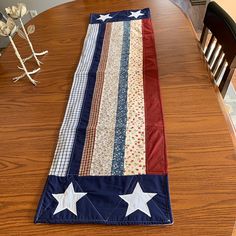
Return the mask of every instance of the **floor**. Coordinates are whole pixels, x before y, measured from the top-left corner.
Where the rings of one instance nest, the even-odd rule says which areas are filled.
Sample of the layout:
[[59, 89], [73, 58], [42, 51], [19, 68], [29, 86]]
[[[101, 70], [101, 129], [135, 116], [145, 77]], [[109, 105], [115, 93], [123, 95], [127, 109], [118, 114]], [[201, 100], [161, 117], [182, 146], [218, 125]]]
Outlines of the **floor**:
[[196, 32], [199, 33], [202, 31], [203, 25], [203, 20], [205, 13], [206, 5], [196, 5], [192, 6], [191, 2], [188, 0], [170, 0], [173, 2], [181, 8], [188, 16], [191, 20], [193, 25]]
[[192, 5], [202, 5], [206, 4], [206, 0], [190, 0]]
[[227, 111], [229, 112], [232, 122], [235, 128], [236, 126], [236, 92], [234, 87], [232, 83], [231, 83], [229, 87], [226, 95], [224, 99], [224, 100], [226, 104]]

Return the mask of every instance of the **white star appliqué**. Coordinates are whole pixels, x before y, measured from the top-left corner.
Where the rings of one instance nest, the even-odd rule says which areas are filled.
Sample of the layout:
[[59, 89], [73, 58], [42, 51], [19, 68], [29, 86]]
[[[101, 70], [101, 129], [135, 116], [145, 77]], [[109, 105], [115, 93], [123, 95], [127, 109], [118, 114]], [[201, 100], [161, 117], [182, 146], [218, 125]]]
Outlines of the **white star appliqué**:
[[53, 214], [54, 215], [66, 209], [67, 209], [77, 216], [77, 212], [76, 205], [77, 201], [79, 201], [83, 196], [87, 194], [88, 193], [80, 192], [75, 192], [74, 189], [72, 181], [71, 183], [67, 188], [64, 193], [54, 194], [51, 195], [58, 201], [58, 204], [56, 209]]
[[143, 191], [139, 183], [137, 183], [132, 193], [131, 194], [119, 195], [124, 201], [128, 203], [128, 208], [126, 213], [126, 217], [127, 216], [138, 210], [142, 211], [144, 213], [150, 217], [151, 217], [151, 215], [148, 207], [147, 204], [157, 193], [149, 193], [143, 192]]
[[113, 18], [109, 15], [111, 14], [108, 14], [104, 15], [100, 15], [100, 17], [96, 19], [98, 20], [102, 20], [103, 22], [108, 19], [109, 19]]
[[140, 16], [141, 16], [145, 14], [141, 13], [141, 10], [137, 10], [139, 11], [133, 12], [131, 10], [131, 15], [127, 16], [130, 17], [135, 17], [136, 19]]

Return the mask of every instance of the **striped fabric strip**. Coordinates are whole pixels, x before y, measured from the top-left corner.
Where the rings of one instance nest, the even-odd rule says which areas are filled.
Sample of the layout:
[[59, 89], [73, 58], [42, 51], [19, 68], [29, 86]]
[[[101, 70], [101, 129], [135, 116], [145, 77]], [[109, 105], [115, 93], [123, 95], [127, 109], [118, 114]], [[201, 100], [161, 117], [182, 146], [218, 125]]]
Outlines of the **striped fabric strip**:
[[112, 40], [110, 44], [105, 75], [100, 107], [96, 134], [91, 166], [90, 175], [110, 175], [111, 171], [112, 161], [114, 145], [115, 127], [116, 117], [116, 112], [118, 92], [119, 79], [120, 69], [120, 64], [122, 47], [123, 31], [123, 22], [114, 22], [112, 25], [111, 36]]
[[142, 30], [142, 20], [138, 20], [134, 21], [131, 21], [130, 46], [130, 52], [128, 70], [128, 78], [127, 113], [126, 140], [125, 154], [124, 167], [124, 175], [144, 174], [146, 173], [145, 154], [145, 125], [144, 102], [143, 79], [143, 53]]
[[131, 22], [128, 21], [124, 22], [124, 29], [123, 42], [121, 58], [120, 73], [119, 84], [118, 95], [118, 99], [117, 114], [115, 132], [114, 149], [113, 153], [112, 168], [111, 174], [114, 175], [123, 175], [124, 169], [124, 164], [125, 142], [126, 125], [127, 119], [127, 100], [128, 78], [128, 68], [129, 58], [130, 36], [130, 23]]
[[88, 78], [87, 74], [93, 60], [96, 43], [97, 36], [99, 27], [99, 24], [92, 24], [94, 25], [89, 25], [80, 61], [76, 70], [74, 77], [71, 91], [62, 126], [60, 130], [59, 135], [58, 141], [52, 164], [49, 175], [65, 176], [67, 172], [68, 166], [69, 164], [77, 126], [80, 117], [83, 100], [86, 86]]
[[111, 32], [111, 25], [109, 22], [107, 25], [106, 23], [106, 28], [104, 38], [103, 47], [100, 62], [97, 73], [97, 77], [95, 86], [90, 115], [89, 122], [87, 129], [85, 145], [84, 147], [82, 160], [81, 163], [79, 175], [84, 176], [89, 175], [91, 164], [93, 152], [94, 143], [97, 123], [101, 97], [102, 91], [105, 72], [105, 69], [107, 61], [109, 45]]
[[78, 174], [80, 166], [86, 135], [86, 131], [89, 120], [90, 113], [92, 102], [94, 88], [96, 80], [96, 75], [101, 55], [104, 36], [105, 30], [105, 26], [104, 24], [100, 24], [97, 38], [96, 43], [95, 51], [89, 72], [88, 73], [88, 80], [84, 96], [84, 99], [82, 107], [80, 119], [76, 130], [76, 134], [74, 142], [72, 154], [71, 153], [71, 158], [68, 170], [68, 175]]

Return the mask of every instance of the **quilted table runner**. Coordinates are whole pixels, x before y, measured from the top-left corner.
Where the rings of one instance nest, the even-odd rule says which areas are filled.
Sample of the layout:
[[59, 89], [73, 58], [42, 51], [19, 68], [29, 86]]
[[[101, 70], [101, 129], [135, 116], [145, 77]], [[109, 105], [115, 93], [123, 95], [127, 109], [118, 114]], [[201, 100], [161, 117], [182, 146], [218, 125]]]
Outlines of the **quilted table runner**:
[[92, 14], [90, 20], [80, 60], [75, 73], [70, 95], [63, 122], [60, 131], [54, 158], [46, 184], [40, 201], [35, 219], [35, 223], [87, 223], [127, 225], [132, 224], [172, 224], [172, 220], [168, 184], [166, 150], [157, 66], [154, 38], [149, 9], [128, 10], [103, 14]]

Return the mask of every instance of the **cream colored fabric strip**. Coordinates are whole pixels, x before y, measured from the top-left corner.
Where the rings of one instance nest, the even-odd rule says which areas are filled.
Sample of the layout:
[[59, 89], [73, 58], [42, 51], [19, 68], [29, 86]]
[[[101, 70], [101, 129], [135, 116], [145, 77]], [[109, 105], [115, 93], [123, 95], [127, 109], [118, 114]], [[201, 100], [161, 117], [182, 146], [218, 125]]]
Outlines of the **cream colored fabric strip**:
[[126, 138], [125, 154], [124, 163], [124, 175], [129, 175], [146, 174], [146, 168], [145, 161], [146, 163], [145, 150], [145, 120], [144, 101], [143, 78], [143, 52], [142, 29], [142, 21], [140, 20], [131, 21], [130, 31], [131, 29], [130, 40], [130, 52], [129, 59], [128, 82], [127, 107], [128, 108], [127, 115]]
[[110, 175], [112, 163], [114, 142], [115, 129], [117, 108], [118, 92], [120, 65], [122, 47], [123, 31], [123, 22], [114, 22], [112, 25], [111, 36], [111, 40], [108, 54], [107, 65], [105, 70], [105, 74], [102, 95], [100, 106], [98, 121], [93, 154], [90, 172], [90, 175]]

